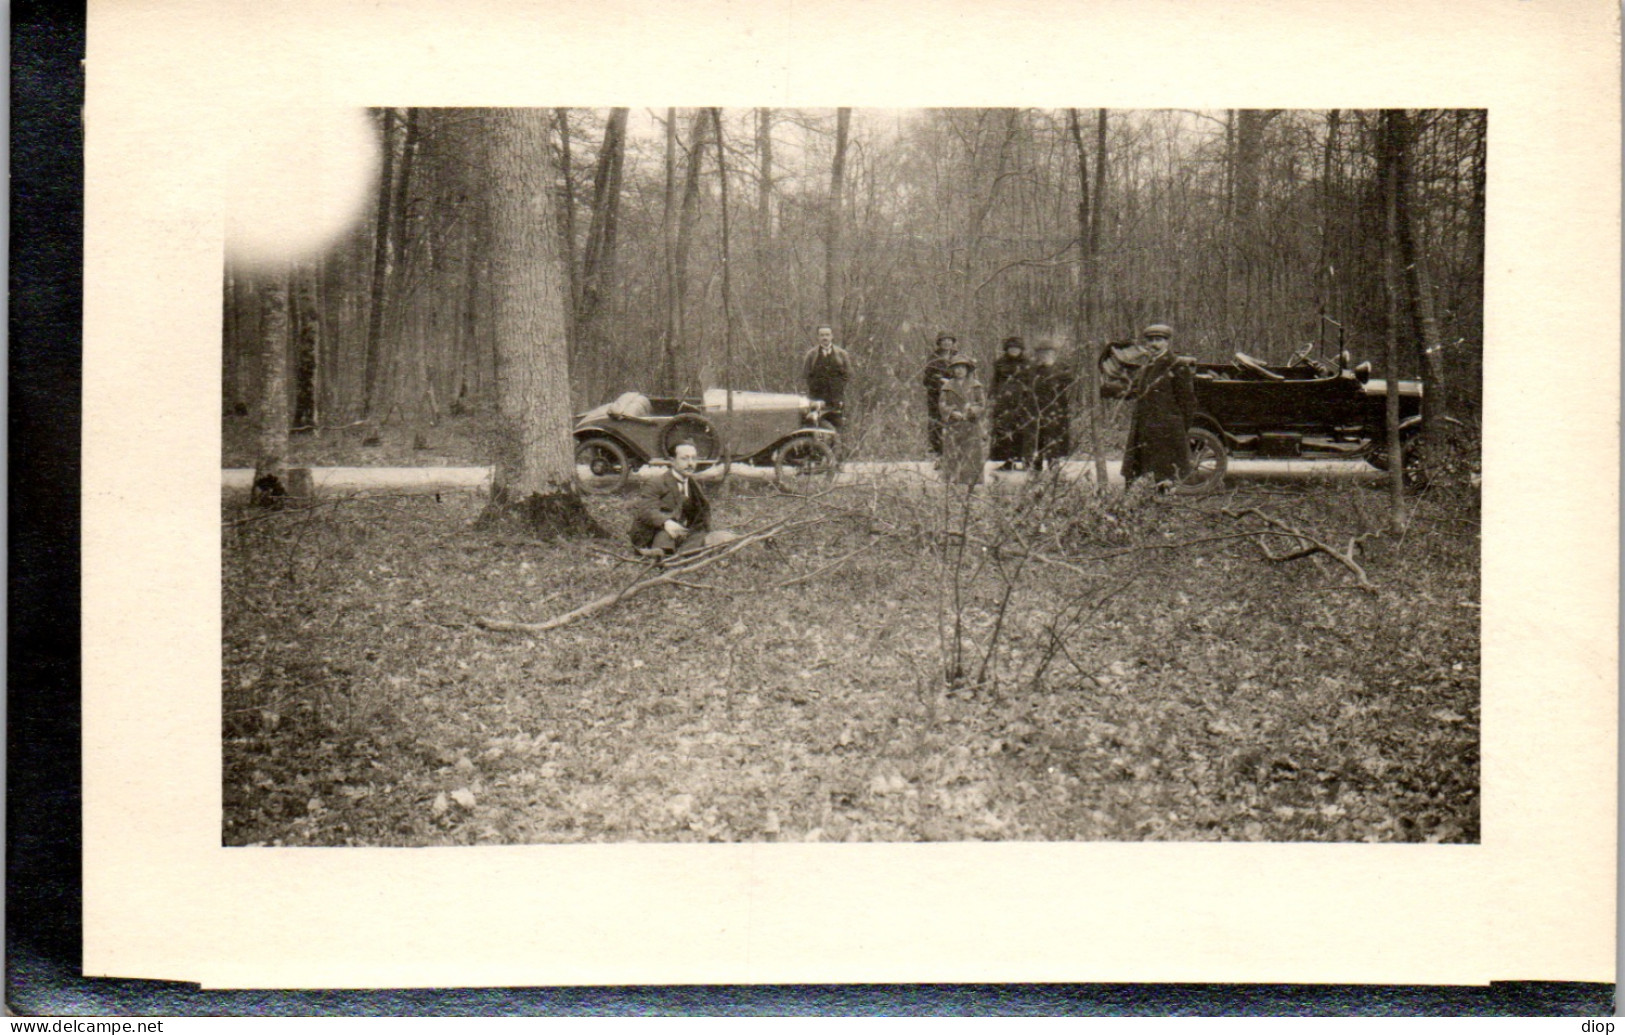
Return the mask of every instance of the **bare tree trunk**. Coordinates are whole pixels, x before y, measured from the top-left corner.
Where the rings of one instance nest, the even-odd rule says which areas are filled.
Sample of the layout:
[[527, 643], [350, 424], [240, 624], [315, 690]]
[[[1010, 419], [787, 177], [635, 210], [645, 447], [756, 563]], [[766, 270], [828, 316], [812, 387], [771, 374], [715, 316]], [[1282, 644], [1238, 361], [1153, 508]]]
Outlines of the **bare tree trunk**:
[[364, 354], [362, 416], [364, 420], [371, 417], [376, 398], [378, 364], [380, 356], [382, 324], [385, 307], [391, 253], [390, 242], [394, 171], [394, 109], [384, 108], [382, 114], [382, 162], [376, 212], [369, 313]]
[[676, 361], [680, 331], [680, 303], [677, 284], [678, 279], [676, 259], [678, 213], [676, 187], [677, 109], [672, 107], [667, 109], [665, 140], [665, 176], [663, 232], [665, 267], [665, 313], [661, 373], [662, 389], [669, 395], [678, 392]]
[[[1332, 109], [1327, 116], [1327, 134], [1323, 154], [1321, 181], [1319, 252], [1316, 274], [1319, 313], [1322, 317], [1327, 313], [1332, 284], [1330, 243], [1334, 218], [1333, 203], [1334, 193], [1332, 179], [1335, 167], [1334, 161], [1340, 124], [1340, 109]], [[1345, 314], [1338, 313], [1337, 318], [1341, 319]]]
[[1100, 250], [1107, 171], [1107, 137], [1108, 109], [1102, 108], [1097, 110], [1095, 184], [1088, 242], [1088, 250], [1091, 257], [1098, 261]]
[[1399, 429], [1400, 411], [1398, 384], [1399, 378], [1399, 345], [1400, 299], [1398, 201], [1400, 152], [1403, 147], [1402, 113], [1386, 109], [1382, 115], [1379, 157], [1384, 210], [1383, 272], [1385, 304], [1385, 342], [1386, 430], [1391, 504], [1390, 525], [1396, 533], [1406, 528], [1404, 496], [1404, 460]]
[[563, 233], [563, 259], [567, 277], [571, 317], [569, 324], [572, 359], [576, 354], [576, 340], [582, 304], [581, 278], [578, 274], [576, 255], [575, 193], [573, 179], [572, 154], [568, 108], [559, 107], [554, 109], [559, 142], [560, 170], [563, 187], [562, 211]]
[[276, 505], [287, 494], [288, 482], [286, 462], [289, 434], [288, 389], [287, 375], [289, 332], [289, 275], [286, 267], [279, 267], [265, 276], [261, 291], [260, 349], [261, 371], [257, 412], [257, 433], [255, 467], [252, 497], [261, 506]]
[[[688, 264], [700, 208], [702, 164], [708, 114], [704, 109], [697, 109], [692, 113], [690, 125], [690, 144], [685, 163], [683, 194], [678, 223], [674, 274], [675, 302], [674, 366], [685, 361], [688, 275]], [[678, 380], [685, 386], [700, 376], [691, 361], [687, 366], [693, 375], [685, 372]]]
[[1396, 176], [1398, 236], [1404, 273], [1406, 300], [1426, 382], [1423, 400], [1424, 433], [1430, 441], [1438, 443], [1450, 410], [1448, 398], [1449, 387], [1442, 359], [1442, 344], [1431, 283], [1427, 274], [1414, 200], [1413, 177], [1416, 126], [1408, 114], [1401, 113], [1400, 118]]
[[[733, 427], [734, 396], [733, 389], [735, 382], [734, 359], [734, 323], [732, 299], [731, 249], [727, 167], [720, 107], [710, 109], [715, 137], [718, 169], [720, 181], [722, 289], [724, 316], [724, 352], [722, 378], [726, 393], [727, 427]], [[724, 463], [724, 487], [732, 465]], [[724, 442], [724, 457], [731, 455], [728, 443]]]
[[321, 313], [317, 301], [318, 260], [299, 264], [295, 272], [293, 298], [297, 330], [297, 356], [294, 425], [315, 428], [321, 421], [320, 407], [322, 340]]
[[489, 109], [483, 115], [490, 143], [491, 200], [490, 255], [493, 321], [497, 349], [499, 414], [494, 427], [495, 469], [491, 508], [526, 507], [532, 524], [544, 524], [544, 506], [534, 501], [549, 497], [574, 496], [570, 397], [565, 327], [566, 291], [553, 190], [555, 182], [546, 112], [532, 109]]
[[772, 124], [773, 108], [757, 108], [756, 113], [756, 146], [759, 170], [757, 190], [757, 212], [758, 232], [763, 240], [771, 240], [774, 231], [772, 210], [773, 176]]
[[[1080, 190], [1080, 200], [1077, 207], [1078, 239], [1085, 251], [1078, 291], [1076, 339], [1080, 347], [1080, 361], [1084, 382], [1084, 405], [1090, 453], [1093, 458], [1097, 486], [1104, 487], [1108, 478], [1100, 431], [1100, 399], [1098, 367], [1090, 348], [1092, 316], [1092, 299], [1099, 289], [1095, 281], [1098, 274], [1098, 208], [1091, 210], [1089, 165], [1084, 147], [1077, 109], [1069, 109], [1069, 127], [1077, 153]], [[1105, 110], [1101, 108], [1097, 141], [1097, 171], [1103, 164], [1104, 119]]]
[[240, 276], [228, 261], [223, 278], [222, 366], [223, 410], [224, 415], [238, 415], [241, 405], [242, 330], [239, 310]]
[[840, 262], [841, 217], [847, 146], [851, 108], [838, 108], [834, 157], [832, 162], [831, 183], [825, 237], [824, 292], [824, 319], [835, 326], [839, 335], [840, 314], [838, 285]]
[[597, 319], [613, 284], [619, 219], [619, 203], [624, 164], [625, 134], [629, 108], [613, 108], [607, 123], [594, 177], [592, 217], [588, 232], [581, 278], [578, 337], [584, 342], [597, 342]]

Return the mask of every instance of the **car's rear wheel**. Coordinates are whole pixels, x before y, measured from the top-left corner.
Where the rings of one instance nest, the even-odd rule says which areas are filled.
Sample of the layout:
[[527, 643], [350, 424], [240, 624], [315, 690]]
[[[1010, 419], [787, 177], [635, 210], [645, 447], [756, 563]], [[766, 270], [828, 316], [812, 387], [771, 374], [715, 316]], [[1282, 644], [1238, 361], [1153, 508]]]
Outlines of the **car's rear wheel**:
[[1191, 472], [1178, 487], [1179, 493], [1195, 495], [1211, 492], [1221, 487], [1228, 465], [1228, 452], [1221, 438], [1210, 429], [1199, 427], [1192, 427], [1187, 432], [1192, 465]]
[[[1426, 453], [1422, 436], [1419, 429], [1402, 433], [1401, 442], [1404, 470], [1404, 485], [1411, 490], [1425, 488], [1428, 480], [1426, 468]], [[1366, 451], [1365, 458], [1370, 465], [1381, 471], [1388, 471], [1390, 464], [1385, 435], [1378, 439], [1374, 439]]]
[[578, 443], [575, 453], [575, 468], [577, 484], [585, 491], [592, 493], [608, 493], [618, 491], [626, 485], [634, 466], [625, 448], [613, 439], [601, 436], [584, 439]]
[[798, 494], [822, 492], [833, 484], [838, 467], [835, 449], [825, 437], [803, 434], [791, 438], [774, 449], [772, 456], [775, 480], [781, 490]]

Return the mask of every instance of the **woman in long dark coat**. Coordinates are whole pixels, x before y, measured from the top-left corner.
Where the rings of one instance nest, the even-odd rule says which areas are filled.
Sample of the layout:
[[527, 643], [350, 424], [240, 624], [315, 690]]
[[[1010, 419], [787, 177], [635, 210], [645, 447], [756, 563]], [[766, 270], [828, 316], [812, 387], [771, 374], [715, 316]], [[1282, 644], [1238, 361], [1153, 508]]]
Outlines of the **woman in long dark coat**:
[[1125, 484], [1149, 473], [1158, 485], [1178, 485], [1192, 470], [1188, 432], [1196, 410], [1192, 371], [1190, 364], [1170, 351], [1171, 328], [1160, 323], [1146, 328], [1144, 335], [1148, 358], [1135, 375], [1127, 395], [1136, 401], [1122, 467]]
[[947, 483], [973, 486], [982, 482], [987, 453], [987, 439], [983, 422], [986, 411], [986, 396], [984, 387], [974, 374], [975, 362], [968, 357], [958, 356], [951, 361], [952, 376], [943, 384], [940, 401], [940, 408], [943, 426], [942, 476]]
[[993, 413], [989, 459], [1000, 462], [1002, 470], [1011, 470], [1015, 461], [1024, 459], [1028, 452], [1025, 443], [1024, 401], [1022, 397], [1025, 387], [1025, 372], [1028, 367], [1023, 339], [1012, 335], [1003, 342], [1004, 353], [994, 364], [990, 387]]
[[1031, 423], [1026, 444], [1029, 451], [1032, 471], [1041, 471], [1046, 463], [1062, 460], [1071, 453], [1071, 397], [1074, 381], [1070, 372], [1056, 363], [1056, 346], [1047, 340], [1037, 347], [1037, 361], [1026, 373]]

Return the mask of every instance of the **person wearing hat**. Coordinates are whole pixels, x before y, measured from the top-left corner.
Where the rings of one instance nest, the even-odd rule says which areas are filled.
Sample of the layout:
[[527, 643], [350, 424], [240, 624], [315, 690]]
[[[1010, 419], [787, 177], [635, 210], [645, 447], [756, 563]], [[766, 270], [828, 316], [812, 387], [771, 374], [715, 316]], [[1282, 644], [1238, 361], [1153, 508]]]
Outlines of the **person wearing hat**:
[[982, 419], [987, 409], [984, 385], [975, 377], [975, 361], [967, 355], [957, 354], [949, 360], [950, 377], [943, 385], [940, 396], [940, 411], [942, 423], [942, 455], [941, 468], [944, 480], [950, 484], [976, 485], [982, 481], [987, 452], [987, 442]]
[[1172, 488], [1191, 473], [1188, 431], [1197, 412], [1191, 364], [1171, 351], [1172, 328], [1160, 323], [1147, 326], [1142, 334], [1146, 360], [1137, 368], [1125, 396], [1135, 401], [1121, 472], [1126, 485], [1148, 474], [1161, 489]]
[[926, 405], [928, 417], [928, 440], [931, 453], [939, 458], [942, 452], [942, 424], [940, 408], [940, 397], [943, 385], [950, 377], [949, 361], [955, 352], [958, 340], [953, 336], [945, 333], [938, 335], [932, 355], [925, 368], [921, 382], [926, 392]]
[[1016, 462], [1025, 458], [1027, 451], [1024, 441], [1023, 396], [1027, 363], [1023, 338], [1013, 335], [1003, 341], [1004, 352], [994, 364], [990, 387], [992, 403], [992, 430], [989, 458], [1000, 463], [1000, 470], [1011, 470]]
[[1025, 438], [1031, 470], [1040, 472], [1046, 463], [1063, 459], [1071, 453], [1071, 397], [1075, 383], [1070, 372], [1057, 364], [1057, 346], [1053, 340], [1047, 338], [1037, 346], [1035, 362], [1026, 377], [1027, 423]]

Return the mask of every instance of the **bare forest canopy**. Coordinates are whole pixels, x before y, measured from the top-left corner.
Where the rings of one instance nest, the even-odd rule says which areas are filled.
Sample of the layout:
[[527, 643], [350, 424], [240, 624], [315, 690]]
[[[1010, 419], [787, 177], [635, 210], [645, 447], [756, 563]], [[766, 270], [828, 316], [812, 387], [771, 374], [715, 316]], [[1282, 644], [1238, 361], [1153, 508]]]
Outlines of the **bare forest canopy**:
[[[945, 330], [986, 361], [1004, 336], [1057, 336], [1071, 347], [1127, 337], [1152, 320], [1174, 324], [1179, 351], [1215, 361], [1239, 349], [1274, 363], [1309, 341], [1337, 342], [1337, 320], [1355, 357], [1381, 363], [1385, 329], [1383, 156], [1394, 154], [1380, 112], [1364, 110], [840, 109], [569, 109], [550, 109], [554, 210], [568, 276], [564, 300], [572, 404], [579, 410], [629, 389], [676, 395], [730, 382], [735, 389], [799, 390], [799, 359], [818, 323], [831, 323], [857, 370], [848, 404], [855, 414], [918, 404], [914, 387], [933, 338]], [[333, 248], [291, 269], [266, 306], [267, 276], [227, 261], [224, 280], [224, 405], [231, 414], [266, 396], [267, 341], [286, 343], [284, 395], [293, 427], [497, 409], [493, 262], [497, 213], [528, 210], [501, 202], [519, 186], [490, 154], [484, 109], [388, 108], [370, 112], [383, 149], [370, 209]], [[1481, 367], [1486, 118], [1483, 110], [1410, 111], [1402, 145], [1413, 246], [1404, 253], [1424, 290], [1450, 396], [1464, 415], [1477, 415]], [[1422, 373], [1420, 317], [1400, 329], [1402, 375]]]

